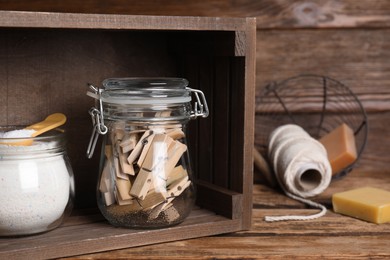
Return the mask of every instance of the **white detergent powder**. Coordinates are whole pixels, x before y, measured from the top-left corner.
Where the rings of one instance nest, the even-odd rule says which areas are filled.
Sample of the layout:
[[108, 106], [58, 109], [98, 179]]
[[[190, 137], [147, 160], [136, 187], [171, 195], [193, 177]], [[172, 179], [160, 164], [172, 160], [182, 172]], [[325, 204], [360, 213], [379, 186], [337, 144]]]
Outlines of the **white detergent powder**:
[[4, 160], [1, 156], [6, 151], [11, 151], [8, 149], [15, 149], [11, 152], [17, 151], [28, 154], [34, 152], [35, 150], [44, 151], [44, 146], [50, 146], [50, 144], [38, 144], [28, 147], [16, 147], [0, 145], [0, 200], [1, 204], [0, 209], [0, 234], [12, 235], [17, 234], [28, 234], [46, 231], [50, 225], [61, 218], [68, 203], [71, 181], [67, 167], [63, 155], [43, 154], [41, 153], [39, 157], [34, 158], [16, 159], [8, 159]]
[[18, 130], [14, 130], [6, 132], [0, 132], [0, 138], [22, 138], [31, 137], [31, 136], [35, 131], [36, 130], [28, 129], [20, 129]]

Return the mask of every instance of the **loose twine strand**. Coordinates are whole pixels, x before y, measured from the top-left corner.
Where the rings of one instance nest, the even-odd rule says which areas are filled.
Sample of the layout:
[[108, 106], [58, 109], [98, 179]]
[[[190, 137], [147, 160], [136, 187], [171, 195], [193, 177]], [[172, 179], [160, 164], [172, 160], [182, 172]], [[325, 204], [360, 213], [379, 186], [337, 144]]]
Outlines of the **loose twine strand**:
[[304, 215], [295, 215], [275, 216], [265, 216], [264, 219], [267, 222], [287, 221], [292, 220], [302, 220], [300, 221], [316, 219], [325, 215], [327, 211], [326, 207], [321, 204], [315, 202], [295, 195], [285, 191], [285, 194], [289, 197], [293, 199], [301, 202], [307, 205], [312, 207], [321, 209], [321, 211], [315, 214], [302, 216]]

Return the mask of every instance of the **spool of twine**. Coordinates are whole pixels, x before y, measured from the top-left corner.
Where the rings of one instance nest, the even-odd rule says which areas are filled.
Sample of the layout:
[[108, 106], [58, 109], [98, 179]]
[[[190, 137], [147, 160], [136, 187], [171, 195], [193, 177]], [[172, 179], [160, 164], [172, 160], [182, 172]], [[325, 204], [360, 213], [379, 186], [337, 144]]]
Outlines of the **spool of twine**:
[[329, 185], [331, 180], [332, 172], [331, 166], [328, 159], [326, 150], [322, 144], [313, 138], [303, 129], [296, 125], [289, 124], [281, 126], [274, 130], [270, 135], [268, 155], [275, 174], [276, 179], [286, 195], [294, 199], [314, 207], [321, 209], [320, 213], [307, 216], [266, 216], [264, 220], [269, 221], [296, 220], [304, 220], [316, 218], [323, 216], [326, 212], [326, 208], [322, 205], [307, 199], [306, 198], [321, 194]]

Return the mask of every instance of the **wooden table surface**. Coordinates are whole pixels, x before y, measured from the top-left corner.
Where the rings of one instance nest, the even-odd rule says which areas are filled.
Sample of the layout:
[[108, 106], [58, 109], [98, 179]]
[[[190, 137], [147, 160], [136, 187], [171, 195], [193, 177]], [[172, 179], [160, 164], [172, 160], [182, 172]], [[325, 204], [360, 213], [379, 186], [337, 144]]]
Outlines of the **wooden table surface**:
[[362, 258], [371, 258], [380, 259], [390, 257], [390, 223], [379, 225], [340, 215], [333, 212], [331, 204], [331, 195], [336, 192], [364, 186], [371, 186], [390, 190], [390, 174], [386, 172], [367, 172], [355, 170], [342, 179], [333, 181], [328, 189], [313, 200], [325, 204], [329, 210], [325, 216], [318, 219], [307, 221], [295, 221], [268, 223], [263, 220], [265, 215], [310, 214], [317, 211], [288, 198], [279, 191], [260, 184], [255, 184], [253, 194], [253, 220], [251, 230], [228, 234], [146, 246], [85, 255], [72, 258], [79, 259], [217, 259], [232, 259], [293, 258], [328, 258], [347, 258], [351, 259]]

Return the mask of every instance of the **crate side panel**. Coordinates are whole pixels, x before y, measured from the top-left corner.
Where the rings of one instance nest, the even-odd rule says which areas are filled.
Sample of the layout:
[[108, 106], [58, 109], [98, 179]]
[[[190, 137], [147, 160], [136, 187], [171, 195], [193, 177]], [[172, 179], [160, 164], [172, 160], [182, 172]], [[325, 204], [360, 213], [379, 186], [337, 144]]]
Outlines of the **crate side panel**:
[[232, 81], [231, 89], [230, 108], [231, 120], [230, 127], [231, 131], [230, 146], [231, 147], [230, 154], [230, 167], [231, 171], [230, 178], [230, 188], [237, 192], [243, 192], [243, 180], [244, 176], [243, 167], [243, 162], [245, 159], [243, 155], [244, 150], [245, 128], [244, 114], [245, 112], [245, 58], [235, 58], [231, 65], [231, 83]]
[[213, 143], [213, 120], [218, 116], [213, 113], [214, 107], [213, 96], [216, 94], [214, 90], [214, 68], [215, 58], [212, 56], [200, 56], [199, 73], [199, 87], [203, 92], [207, 100], [211, 101], [208, 105], [211, 112], [207, 118], [198, 118], [198, 141], [199, 145], [198, 156], [198, 178], [205, 181], [213, 182], [213, 177], [212, 173], [213, 165], [213, 154], [214, 150]]
[[215, 83], [213, 99], [214, 107], [213, 111], [214, 115], [213, 144], [214, 149], [213, 154], [213, 183], [221, 187], [228, 188], [229, 184], [229, 176], [230, 172], [229, 165], [229, 142], [231, 130], [230, 127], [230, 113], [229, 109], [230, 105], [229, 103], [230, 95], [230, 57], [217, 57], [215, 64]]

